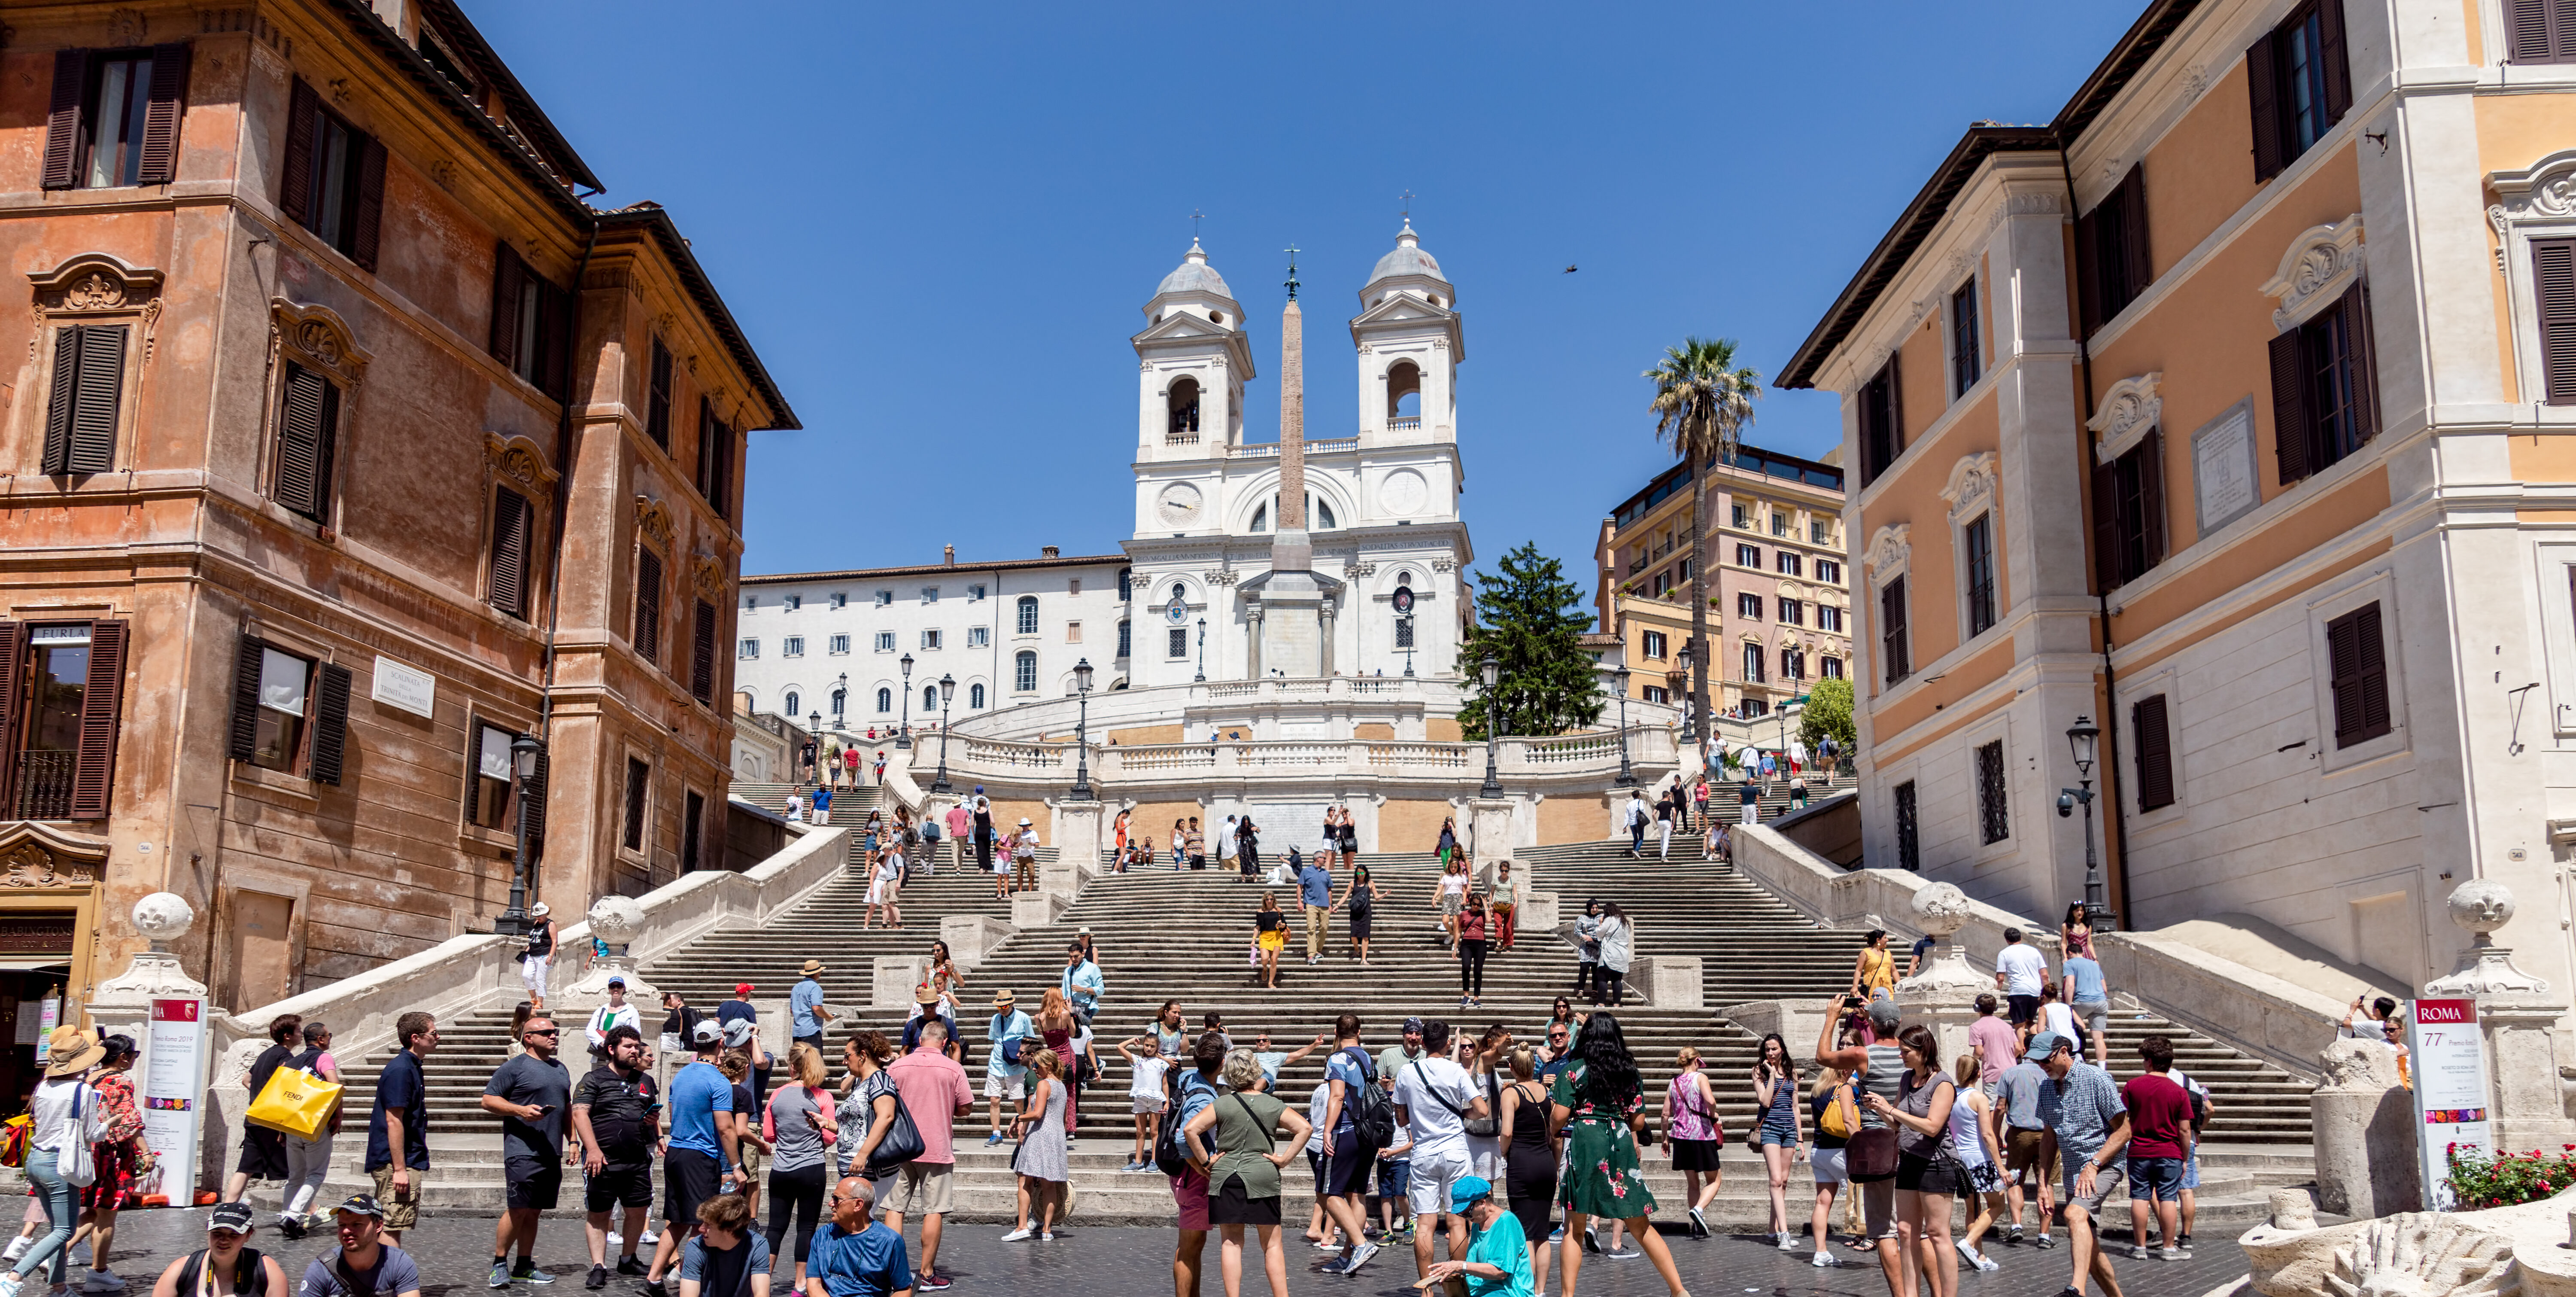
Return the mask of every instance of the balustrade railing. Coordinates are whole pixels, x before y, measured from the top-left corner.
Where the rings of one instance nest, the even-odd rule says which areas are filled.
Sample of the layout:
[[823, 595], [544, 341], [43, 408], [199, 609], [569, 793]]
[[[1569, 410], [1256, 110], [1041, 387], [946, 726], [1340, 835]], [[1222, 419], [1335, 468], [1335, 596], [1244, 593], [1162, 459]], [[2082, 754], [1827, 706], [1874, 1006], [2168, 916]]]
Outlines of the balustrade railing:
[[25, 751], [17, 754], [18, 769], [13, 818], [25, 820], [60, 820], [69, 819], [77, 753], [70, 751]]

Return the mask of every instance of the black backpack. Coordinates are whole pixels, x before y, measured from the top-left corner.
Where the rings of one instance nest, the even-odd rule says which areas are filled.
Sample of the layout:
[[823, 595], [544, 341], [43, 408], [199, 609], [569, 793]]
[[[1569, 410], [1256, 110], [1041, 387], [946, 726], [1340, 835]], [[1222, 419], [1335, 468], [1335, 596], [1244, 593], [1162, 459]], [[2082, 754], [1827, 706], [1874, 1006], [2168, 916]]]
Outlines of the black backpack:
[[1154, 1162], [1157, 1169], [1168, 1177], [1179, 1177], [1191, 1168], [1183, 1149], [1181, 1087], [1181, 1070], [1176, 1067], [1166, 1077], [1166, 1105], [1157, 1123], [1153, 1149]]
[[1345, 1103], [1353, 1122], [1358, 1144], [1362, 1149], [1373, 1151], [1386, 1149], [1396, 1141], [1392, 1100], [1378, 1084], [1373, 1062], [1362, 1048], [1354, 1046], [1346, 1051], [1355, 1057], [1362, 1072], [1363, 1082], [1358, 1087], [1356, 1096], [1346, 1096]]

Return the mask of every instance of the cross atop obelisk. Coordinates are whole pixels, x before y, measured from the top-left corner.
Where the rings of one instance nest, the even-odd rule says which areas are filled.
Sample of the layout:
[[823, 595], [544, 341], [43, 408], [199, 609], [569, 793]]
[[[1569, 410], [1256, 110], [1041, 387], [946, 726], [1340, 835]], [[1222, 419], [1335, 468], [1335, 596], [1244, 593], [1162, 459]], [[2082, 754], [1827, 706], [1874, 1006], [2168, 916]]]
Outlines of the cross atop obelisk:
[[[1299, 249], [1292, 246], [1286, 250], [1289, 256], [1288, 299], [1283, 313], [1282, 332], [1280, 447], [1280, 498], [1274, 543], [1274, 570], [1305, 570], [1312, 550], [1307, 549], [1303, 417], [1302, 316], [1295, 294], [1299, 286], [1294, 259]], [[1293, 560], [1286, 555], [1291, 546], [1298, 551]]]

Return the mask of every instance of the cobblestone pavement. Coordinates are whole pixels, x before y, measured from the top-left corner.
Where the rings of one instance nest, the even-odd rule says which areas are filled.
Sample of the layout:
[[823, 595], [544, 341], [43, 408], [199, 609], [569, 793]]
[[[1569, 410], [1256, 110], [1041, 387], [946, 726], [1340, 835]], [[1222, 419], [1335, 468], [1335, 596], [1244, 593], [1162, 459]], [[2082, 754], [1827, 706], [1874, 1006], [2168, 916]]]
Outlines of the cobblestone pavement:
[[[1004, 1226], [951, 1226], [942, 1241], [941, 1268], [954, 1274], [956, 1292], [1056, 1292], [1141, 1297], [1167, 1292], [1174, 1237], [1169, 1231], [1135, 1227], [1067, 1228], [1055, 1244], [1001, 1243]], [[1694, 1240], [1675, 1235], [1667, 1238], [1694, 1297], [1759, 1294], [1769, 1297], [1881, 1297], [1888, 1289], [1875, 1264], [1812, 1268], [1806, 1252], [1783, 1253], [1751, 1235]], [[469, 1297], [486, 1290], [492, 1225], [489, 1217], [433, 1216], [410, 1234], [406, 1245], [424, 1270], [423, 1297]], [[204, 1210], [131, 1212], [122, 1219], [111, 1259], [134, 1297], [144, 1297], [161, 1268], [202, 1243]], [[2176, 1262], [2115, 1260], [2126, 1297], [2198, 1297], [2244, 1273], [2244, 1261], [2232, 1240], [2195, 1240], [2195, 1259]], [[1374, 1297], [1412, 1297], [1410, 1250], [1399, 1245], [1370, 1262], [1356, 1282], [1307, 1272], [1325, 1256], [1306, 1243], [1293, 1225], [1282, 1232], [1290, 1248], [1290, 1291]], [[1960, 1297], [2052, 1297], [2070, 1275], [2067, 1249], [2007, 1248], [1997, 1242], [1989, 1248], [2001, 1271], [1961, 1274]], [[541, 1297], [582, 1295], [587, 1259], [577, 1218], [555, 1216], [544, 1221], [535, 1255], [541, 1267], [559, 1278]], [[1645, 1259], [1611, 1261], [1594, 1255], [1584, 1265], [1578, 1289], [1596, 1297], [1661, 1297], [1664, 1288]], [[300, 1283], [304, 1265], [332, 1244], [324, 1236], [286, 1243], [263, 1223], [253, 1243], [281, 1257], [291, 1283]], [[1222, 1295], [1217, 1242], [1211, 1237], [1205, 1256], [1202, 1297]], [[614, 1279], [603, 1297], [637, 1297], [641, 1280]], [[1246, 1274], [1245, 1297], [1267, 1297], [1267, 1287], [1256, 1271]], [[540, 1297], [533, 1286], [514, 1285], [514, 1297]]]

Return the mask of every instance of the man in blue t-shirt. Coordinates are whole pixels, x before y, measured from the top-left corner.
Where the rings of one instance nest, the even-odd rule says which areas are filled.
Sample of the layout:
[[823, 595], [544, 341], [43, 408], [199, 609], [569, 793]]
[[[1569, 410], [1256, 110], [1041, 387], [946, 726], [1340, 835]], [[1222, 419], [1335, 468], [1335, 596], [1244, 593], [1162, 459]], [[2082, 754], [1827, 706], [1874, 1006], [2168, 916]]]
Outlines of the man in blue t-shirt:
[[[1319, 962], [1324, 948], [1330, 915], [1334, 907], [1331, 900], [1331, 877], [1320, 855], [1305, 858], [1298, 872], [1298, 883], [1304, 922], [1309, 966]], [[1292, 847], [1292, 857], [1297, 854]]]
[[364, 1168], [374, 1179], [383, 1232], [398, 1245], [404, 1231], [416, 1225], [422, 1179], [429, 1166], [428, 1125], [422, 1060], [440, 1042], [435, 1020], [429, 1013], [414, 1011], [400, 1015], [395, 1026], [401, 1046], [380, 1074], [370, 1114]]
[[790, 991], [791, 1031], [796, 1041], [813, 1046], [818, 1053], [822, 1051], [824, 1027], [835, 1017], [824, 1005], [824, 992], [816, 979], [825, 971], [825, 966], [820, 960], [808, 959], [801, 966], [801, 978]]
[[1364, 1198], [1378, 1149], [1362, 1144], [1354, 1122], [1365, 1091], [1377, 1082], [1376, 1068], [1361, 1042], [1361, 1021], [1355, 1014], [1343, 1013], [1335, 1020], [1334, 1049], [1327, 1062], [1325, 1112], [1323, 1125], [1326, 1162], [1319, 1191], [1324, 1210], [1349, 1241], [1351, 1250], [1323, 1267], [1327, 1273], [1352, 1275], [1377, 1252], [1377, 1245], [1367, 1242], [1363, 1227], [1366, 1217]]
[[697, 1227], [699, 1206], [716, 1195], [734, 1193], [744, 1181], [736, 1133], [729, 1123], [719, 1124], [714, 1114], [734, 1111], [734, 1084], [715, 1063], [724, 1046], [724, 1027], [713, 1019], [695, 1023], [690, 1037], [695, 1059], [673, 1075], [666, 1090], [670, 1122], [665, 1164], [665, 1226], [647, 1273], [647, 1297], [668, 1297], [662, 1280]]
[[[805, 1270], [807, 1278], [805, 1297], [888, 1297], [913, 1290], [914, 1282], [903, 1237], [873, 1219], [875, 1188], [867, 1179], [853, 1176], [840, 1179], [830, 1199], [832, 1222], [813, 1237]], [[927, 1286], [947, 1287], [945, 1280]]]
[[2093, 958], [2083, 955], [2070, 955], [2062, 960], [2062, 993], [2080, 1030], [2090, 1038], [2097, 1067], [2107, 1069], [2107, 1030], [2109, 1011], [2106, 982], [2101, 965]]

